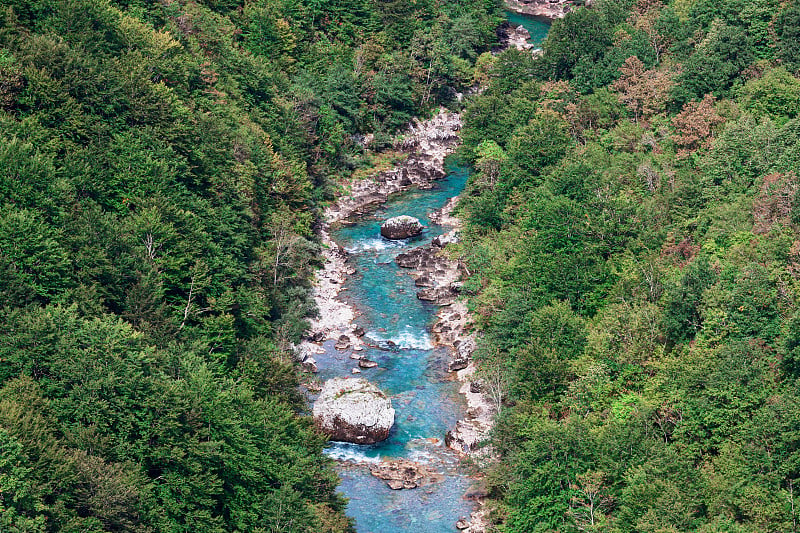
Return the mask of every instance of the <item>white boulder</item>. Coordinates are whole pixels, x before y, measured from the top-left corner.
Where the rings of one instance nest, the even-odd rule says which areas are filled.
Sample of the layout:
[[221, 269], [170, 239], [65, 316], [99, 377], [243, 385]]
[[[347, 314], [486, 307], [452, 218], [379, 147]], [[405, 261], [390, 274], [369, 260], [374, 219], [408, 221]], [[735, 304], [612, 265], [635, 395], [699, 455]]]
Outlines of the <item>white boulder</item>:
[[318, 398], [313, 407], [313, 416], [316, 424], [331, 440], [349, 442], [359, 444], [372, 444], [386, 439], [394, 422], [395, 411], [392, 406], [391, 401], [377, 386], [362, 378], [337, 377], [326, 381]]
[[381, 234], [384, 238], [395, 240], [408, 238], [418, 235], [423, 231], [424, 227], [418, 219], [407, 215], [402, 215], [386, 220], [381, 226]]

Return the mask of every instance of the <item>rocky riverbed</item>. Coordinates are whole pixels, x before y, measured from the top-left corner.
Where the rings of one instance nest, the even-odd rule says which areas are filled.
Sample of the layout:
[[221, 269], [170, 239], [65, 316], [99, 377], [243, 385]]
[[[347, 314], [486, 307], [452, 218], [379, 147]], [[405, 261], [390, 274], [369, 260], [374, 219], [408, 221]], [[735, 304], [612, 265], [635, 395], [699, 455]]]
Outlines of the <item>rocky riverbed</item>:
[[529, 16], [538, 17], [550, 20], [562, 18], [574, 8], [576, 3], [574, 0], [505, 0], [506, 8], [512, 11]]
[[420, 290], [416, 293], [418, 298], [430, 301], [440, 306], [435, 323], [432, 328], [435, 344], [451, 347], [450, 371], [457, 372], [458, 379], [463, 383], [460, 392], [465, 396], [468, 405], [467, 418], [458, 421], [455, 428], [448, 432], [444, 442], [457, 452], [475, 456], [487, 455], [490, 451], [479, 446], [487, 439], [492, 426], [493, 407], [483, 393], [481, 385], [475, 375], [475, 366], [471, 358], [477, 343], [471, 329], [471, 319], [464, 301], [458, 299], [462, 281], [467, 272], [465, 266], [456, 258], [449, 257], [447, 246], [458, 242], [460, 222], [451, 212], [457, 204], [456, 197], [431, 217], [452, 227], [451, 231], [432, 240], [429, 245], [419, 247], [397, 256], [396, 261], [401, 267], [412, 269], [411, 274]]
[[340, 349], [352, 348], [357, 351], [364, 349], [355, 321], [356, 311], [338, 296], [347, 277], [356, 272], [347, 262], [347, 252], [329, 236], [332, 224], [344, 223], [356, 216], [363, 215], [388, 200], [389, 195], [401, 192], [412, 187], [431, 188], [435, 180], [446, 177], [445, 158], [454, 151], [459, 142], [458, 132], [461, 128], [460, 115], [443, 109], [432, 118], [424, 121], [415, 120], [410, 126], [407, 134], [398, 141], [398, 147], [410, 154], [405, 162], [393, 169], [379, 173], [371, 178], [355, 181], [348, 185], [349, 194], [340, 198], [325, 210], [323, 220], [318, 232], [323, 249], [324, 267], [318, 272], [314, 292], [314, 299], [320, 312], [318, 318], [311, 320], [308, 338], [297, 347], [297, 356], [304, 367], [312, 371], [317, 367], [314, 355], [322, 352], [321, 342], [331, 339], [336, 340]]
[[[307, 339], [297, 348], [298, 356], [309, 371], [317, 370], [314, 355], [324, 352], [323, 342], [334, 339], [336, 349], [352, 351], [351, 358], [363, 358], [357, 353], [365, 349], [364, 333], [355, 323], [358, 312], [340, 296], [347, 278], [356, 273], [347, 260], [347, 252], [330, 237], [331, 225], [349, 222], [353, 217], [362, 216], [388, 200], [390, 195], [414, 187], [424, 189], [434, 187], [436, 181], [447, 175], [444, 165], [445, 157], [453, 151], [459, 142], [458, 134], [461, 124], [459, 115], [443, 110], [430, 120], [415, 122], [397, 146], [409, 153], [407, 160], [397, 168], [377, 174], [373, 179], [360, 180], [351, 184], [349, 192], [326, 210], [319, 234], [324, 246], [325, 266], [318, 274], [314, 295], [320, 310], [320, 318], [312, 322]], [[461, 454], [480, 453], [478, 443], [487, 435], [492, 413], [479, 393], [470, 373], [473, 369], [470, 358], [474, 343], [469, 327], [469, 320], [465, 304], [456, 300], [464, 267], [441, 253], [449, 243], [456, 242], [458, 221], [451, 213], [457, 202], [452, 198], [441, 211], [430, 215], [431, 222], [451, 226], [454, 230], [435, 238], [426, 250], [419, 252], [419, 264], [409, 265], [414, 270], [415, 284], [419, 289], [417, 297], [441, 306], [432, 333], [436, 345], [451, 347], [450, 369], [464, 382], [461, 389], [468, 402], [467, 418], [456, 423], [447, 434], [446, 444]], [[390, 465], [381, 463], [373, 467], [374, 472], [391, 472]], [[373, 368], [377, 363], [369, 361], [353, 369], [354, 374], [362, 368]], [[394, 479], [395, 487], [401, 480], [404, 488], [410, 488], [412, 481]], [[481, 530], [477, 522], [471, 525], [463, 521], [474, 532]]]

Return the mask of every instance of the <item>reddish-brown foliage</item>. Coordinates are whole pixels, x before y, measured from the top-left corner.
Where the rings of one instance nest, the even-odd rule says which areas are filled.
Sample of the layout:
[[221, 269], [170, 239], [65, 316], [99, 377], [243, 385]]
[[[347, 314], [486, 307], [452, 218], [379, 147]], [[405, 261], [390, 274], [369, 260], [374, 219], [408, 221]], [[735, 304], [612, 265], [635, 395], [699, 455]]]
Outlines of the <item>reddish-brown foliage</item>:
[[662, 249], [662, 256], [670, 259], [676, 265], [681, 268], [685, 266], [692, 261], [692, 260], [700, 250], [700, 246], [693, 244], [690, 236], [683, 238], [680, 242], [676, 242], [676, 238], [674, 234], [670, 234]]
[[797, 178], [793, 171], [785, 174], [777, 173], [770, 174], [764, 177], [760, 190], [759, 196], [755, 199], [753, 204], [754, 234], [767, 234], [776, 223], [789, 224], [794, 198], [798, 188]]
[[0, 68], [0, 109], [10, 109], [13, 105], [16, 99], [16, 95], [20, 92], [24, 85], [23, 78], [19, 73], [14, 71]]
[[627, 58], [624, 65], [620, 67], [621, 77], [612, 86], [614, 90], [620, 93], [620, 99], [634, 114], [637, 124], [641, 118], [645, 119], [664, 111], [671, 91], [674, 85], [673, 78], [677, 72], [671, 69], [658, 70], [654, 69], [646, 70], [642, 62], [635, 55]]
[[671, 120], [676, 132], [673, 138], [679, 148], [678, 157], [683, 157], [700, 148], [705, 148], [709, 146], [713, 137], [713, 128], [726, 120], [715, 111], [716, 98], [708, 93], [701, 102], [687, 102], [683, 107], [682, 111]]

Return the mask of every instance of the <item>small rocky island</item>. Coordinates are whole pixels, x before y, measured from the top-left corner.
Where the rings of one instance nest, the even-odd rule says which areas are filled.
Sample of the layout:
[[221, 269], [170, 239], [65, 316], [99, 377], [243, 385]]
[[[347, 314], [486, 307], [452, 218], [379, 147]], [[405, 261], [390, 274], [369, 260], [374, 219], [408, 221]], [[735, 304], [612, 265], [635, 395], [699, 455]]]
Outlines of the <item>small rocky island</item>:
[[419, 235], [425, 228], [417, 218], [405, 215], [401, 215], [387, 220], [381, 225], [381, 235], [387, 239], [396, 240], [405, 239]]
[[391, 490], [413, 489], [425, 484], [443, 481], [443, 476], [429, 467], [422, 464], [404, 459], [398, 459], [390, 461], [384, 461], [378, 464], [370, 466], [370, 473], [377, 478], [385, 481]]
[[326, 381], [318, 398], [314, 404], [313, 415], [315, 423], [331, 440], [361, 444], [373, 444], [386, 439], [394, 422], [395, 411], [390, 400], [377, 386], [362, 378], [337, 377]]

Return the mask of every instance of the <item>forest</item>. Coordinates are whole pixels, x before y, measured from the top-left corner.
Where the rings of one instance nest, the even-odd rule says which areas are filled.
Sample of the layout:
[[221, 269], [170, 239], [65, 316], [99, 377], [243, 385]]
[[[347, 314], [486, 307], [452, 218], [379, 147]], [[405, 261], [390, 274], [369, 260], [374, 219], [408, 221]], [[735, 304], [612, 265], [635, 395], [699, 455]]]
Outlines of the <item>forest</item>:
[[479, 59], [485, 91], [466, 103], [463, 152], [476, 168], [460, 205], [465, 237], [456, 252], [472, 273], [464, 287], [482, 337], [478, 353], [485, 385], [491, 388], [499, 414], [491, 444], [500, 458], [487, 473], [493, 521], [502, 532], [797, 532], [800, 509], [800, 188], [800, 4], [781, 0], [598, 0], [554, 23], [539, 56], [512, 50]]
[[456, 94], [472, 87], [476, 58], [495, 44], [500, 5], [492, 0], [443, 3], [430, 0], [253, 0], [0, 0], [0, 530], [7, 532], [352, 532], [330, 460], [321, 454], [325, 439], [310, 423], [291, 351], [315, 311], [309, 288], [321, 255], [313, 227], [322, 207], [339, 193], [347, 177], [381, 163], [376, 156], [410, 118], [455, 101]]
[[493, 55], [503, 8], [497, 0], [0, 0], [0, 530], [12, 532], [351, 532], [330, 460], [321, 453], [325, 440], [310, 423], [292, 351], [315, 312], [309, 291], [320, 257], [314, 222], [350, 177], [387, 164], [394, 135], [414, 116], [424, 116], [440, 105], [458, 108], [457, 95], [482, 87], [465, 101], [462, 156], [475, 169], [457, 210], [465, 227], [451, 252], [471, 273], [461, 288], [475, 318], [481, 379], [496, 401], [497, 421], [489, 444], [498, 458], [486, 471], [492, 525], [498, 532], [798, 532], [800, 508], [800, 4], [791, 0], [595, 0], [554, 22], [540, 54], [510, 50]]

